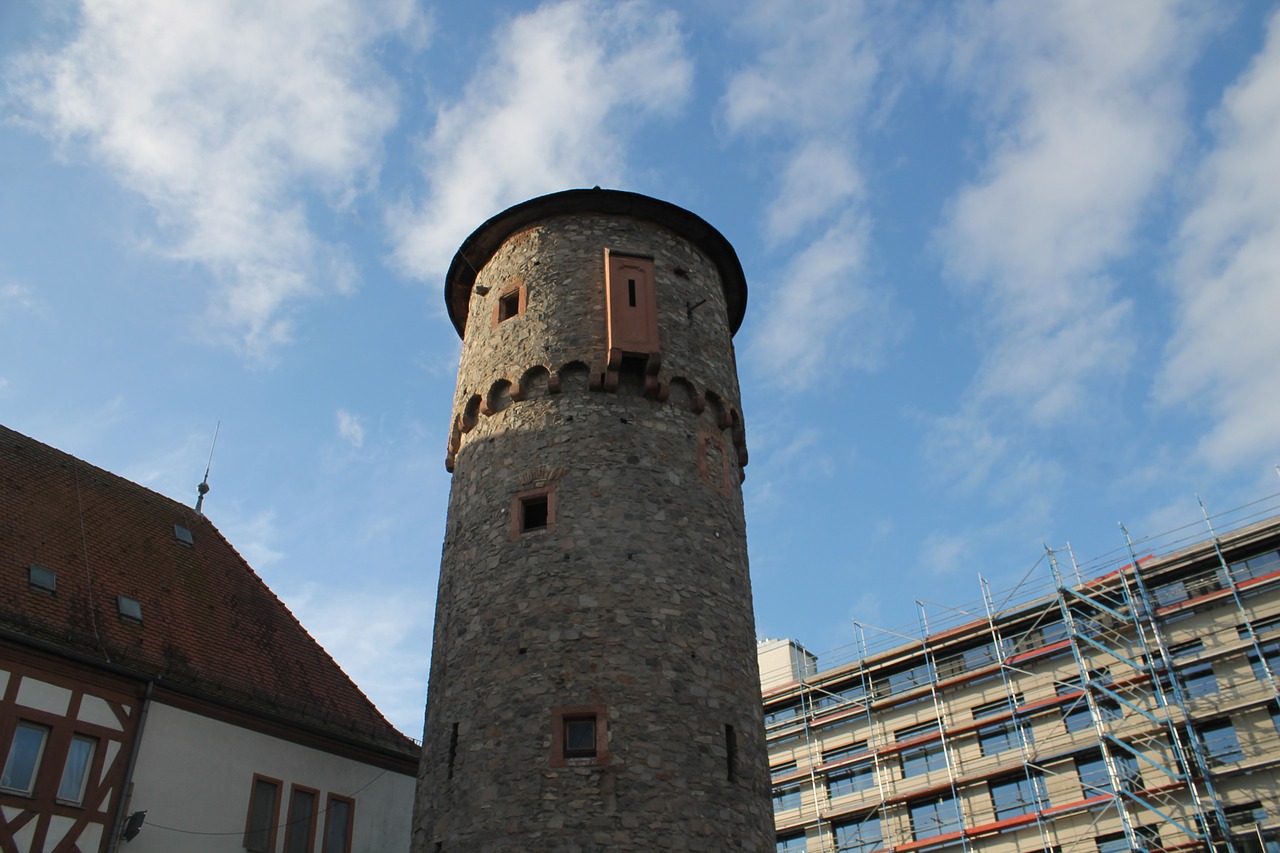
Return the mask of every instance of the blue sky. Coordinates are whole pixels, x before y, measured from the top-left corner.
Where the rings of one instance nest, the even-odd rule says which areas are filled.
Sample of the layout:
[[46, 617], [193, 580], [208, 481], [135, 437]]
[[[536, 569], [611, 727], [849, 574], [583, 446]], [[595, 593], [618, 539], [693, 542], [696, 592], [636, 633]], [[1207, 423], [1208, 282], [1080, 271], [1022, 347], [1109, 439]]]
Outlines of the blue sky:
[[751, 460], [745, 485], [758, 634], [795, 637], [817, 652], [849, 646], [855, 623], [915, 626], [918, 599], [962, 606], [980, 600], [979, 574], [1000, 590], [1035, 570], [1045, 547], [1071, 545], [1081, 561], [1123, 546], [1117, 520], [1141, 538], [1197, 521], [1197, 494], [1216, 513], [1280, 490], [1280, 14], [1272, 3], [1226, 2], [687, 2], [420, 4], [402, 0], [297, 0], [290, 2], [123, 0], [0, 4], [0, 422], [189, 503], [221, 421], [206, 512], [388, 717], [410, 735], [420, 732], [448, 477], [442, 465], [459, 344], [443, 312], [442, 273], [462, 238], [496, 211], [543, 192], [598, 185], [652, 194], [701, 214], [737, 246], [752, 291], [737, 343]]

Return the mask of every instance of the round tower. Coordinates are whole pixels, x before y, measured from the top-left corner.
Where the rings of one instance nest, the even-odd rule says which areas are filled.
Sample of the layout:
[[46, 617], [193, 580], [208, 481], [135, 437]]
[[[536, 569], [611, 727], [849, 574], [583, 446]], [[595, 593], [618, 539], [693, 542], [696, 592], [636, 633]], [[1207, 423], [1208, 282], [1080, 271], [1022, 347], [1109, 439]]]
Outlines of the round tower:
[[689, 211], [643, 195], [596, 189], [555, 193], [514, 206], [484, 223], [459, 249], [448, 272], [445, 293], [449, 315], [463, 342], [446, 464], [453, 477], [440, 577], [413, 846], [416, 853], [479, 851], [772, 851], [774, 847], [741, 488], [747, 457], [731, 338], [745, 313], [746, 283], [735, 251], [720, 233]]

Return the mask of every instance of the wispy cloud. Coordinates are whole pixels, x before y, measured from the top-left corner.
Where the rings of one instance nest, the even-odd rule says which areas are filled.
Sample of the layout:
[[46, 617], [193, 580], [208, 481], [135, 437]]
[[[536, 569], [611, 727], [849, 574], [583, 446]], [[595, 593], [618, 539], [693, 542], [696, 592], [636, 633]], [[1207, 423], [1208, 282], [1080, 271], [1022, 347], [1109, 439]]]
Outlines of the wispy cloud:
[[1210, 416], [1213, 427], [1200, 443], [1199, 452], [1210, 465], [1221, 469], [1261, 458], [1274, 464], [1280, 457], [1280, 341], [1275, 320], [1280, 314], [1280, 142], [1280, 10], [1271, 16], [1264, 48], [1224, 97], [1217, 119], [1216, 144], [1199, 170], [1195, 205], [1184, 220], [1177, 243], [1182, 249], [1176, 270], [1178, 306], [1177, 324], [1156, 395], [1166, 405], [1186, 406]]
[[339, 409], [336, 414], [337, 425], [339, 436], [351, 446], [358, 449], [363, 446], [365, 434], [362, 418], [344, 409]]
[[42, 306], [29, 286], [15, 281], [0, 281], [0, 323], [22, 314], [35, 313], [42, 311]]
[[148, 199], [160, 225], [153, 246], [167, 256], [204, 265], [217, 283], [209, 304], [222, 329], [248, 356], [259, 357], [291, 337], [290, 307], [305, 297], [350, 287], [354, 274], [343, 250], [316, 237], [306, 208], [313, 193], [341, 208], [370, 181], [380, 157], [382, 135], [396, 122], [395, 88], [373, 62], [372, 49], [381, 37], [421, 25], [409, 0], [363, 3], [352, 0], [307, 0], [285, 4], [249, 5], [223, 0], [177, 5], [159, 0], [84, 3], [71, 41], [53, 51], [28, 53], [14, 64], [15, 88], [37, 129], [85, 151], [124, 186]]
[[873, 368], [889, 339], [884, 315], [885, 293], [874, 296], [865, 279], [870, 220], [864, 206], [864, 181], [857, 161], [860, 126], [871, 111], [881, 70], [882, 30], [859, 2], [808, 3], [802, 10], [757, 1], [743, 11], [740, 34], [758, 49], [757, 55], [729, 81], [722, 107], [727, 131], [743, 139], [773, 138], [781, 142], [778, 172], [764, 216], [765, 239], [774, 249], [808, 235], [773, 283], [749, 353], [779, 384], [799, 391], [817, 382], [823, 366], [839, 346], [841, 367]]
[[430, 643], [430, 621], [422, 619], [423, 608], [429, 613], [433, 603], [420, 601], [420, 590], [322, 588], [308, 584], [301, 593], [287, 597], [287, 604], [298, 619], [367, 695], [377, 698], [380, 711], [403, 733], [416, 738], [421, 738], [429, 656], [425, 651]]
[[978, 398], [1014, 401], [1032, 423], [1049, 424], [1086, 400], [1088, 384], [1104, 371], [1124, 372], [1134, 351], [1123, 329], [1132, 311], [1128, 299], [1116, 293], [1107, 265], [1131, 253], [1144, 210], [1172, 167], [1186, 134], [1182, 113], [1182, 80], [1198, 41], [1200, 23], [1175, 4], [1153, 2], [1038, 5], [1000, 2], [968, 6], [953, 47], [955, 82], [974, 95], [987, 125], [991, 149], [981, 177], [955, 194], [940, 240], [948, 267], [984, 303], [990, 344], [973, 391]]
[[676, 14], [643, 1], [612, 5], [590, 0], [569, 0], [545, 5], [500, 27], [491, 50], [460, 100], [442, 106], [422, 151], [426, 191], [421, 202], [402, 207], [392, 216], [396, 260], [407, 273], [425, 278], [441, 275], [461, 240], [478, 224], [506, 206], [538, 194], [569, 187], [620, 184], [625, 172], [625, 149], [629, 134], [644, 122], [679, 109], [688, 97], [694, 70], [685, 52]]

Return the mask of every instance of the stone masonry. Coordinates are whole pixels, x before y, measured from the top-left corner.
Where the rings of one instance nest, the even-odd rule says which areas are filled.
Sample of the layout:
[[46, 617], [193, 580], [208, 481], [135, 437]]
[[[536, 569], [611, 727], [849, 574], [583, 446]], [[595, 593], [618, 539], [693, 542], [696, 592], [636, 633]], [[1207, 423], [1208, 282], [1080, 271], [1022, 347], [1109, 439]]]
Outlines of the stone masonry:
[[[414, 824], [413, 851], [771, 851], [774, 847], [740, 481], [747, 458], [731, 339], [745, 307], [746, 288], [735, 253], [720, 234], [688, 211], [644, 196], [605, 190], [572, 190], [520, 204], [485, 223], [458, 251], [445, 288], [451, 316], [464, 339], [447, 458], [453, 478], [440, 577], [424, 744]], [[652, 258], [661, 360], [607, 372], [606, 250]], [[584, 749], [572, 732], [596, 732]]]

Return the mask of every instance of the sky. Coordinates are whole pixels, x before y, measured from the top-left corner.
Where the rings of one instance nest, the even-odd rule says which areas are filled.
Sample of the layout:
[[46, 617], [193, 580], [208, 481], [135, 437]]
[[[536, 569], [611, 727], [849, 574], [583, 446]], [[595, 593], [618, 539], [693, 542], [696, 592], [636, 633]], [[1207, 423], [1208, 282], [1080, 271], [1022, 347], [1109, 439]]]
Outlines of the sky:
[[551, 191], [596, 185], [653, 195], [698, 213], [736, 245], [751, 288], [745, 322], [736, 339], [750, 460], [744, 485], [758, 636], [796, 638], [828, 665], [873, 631], [890, 637], [981, 602], [983, 590], [1049, 582], [1046, 545], [1089, 563], [1125, 547], [1118, 521], [1138, 540], [1203, 522], [1197, 498], [1215, 515], [1280, 493], [1280, 6], [1247, 0], [897, 3], [835, 0], [423, 3], [406, 0], [101, 0], [0, 3], [0, 423], [189, 504], [212, 456], [206, 514], [399, 729], [420, 737], [449, 477], [443, 464], [460, 343], [444, 313], [443, 271], [472, 229], [508, 206]]

